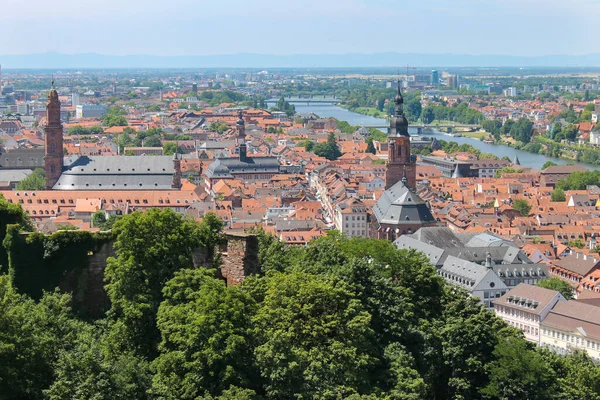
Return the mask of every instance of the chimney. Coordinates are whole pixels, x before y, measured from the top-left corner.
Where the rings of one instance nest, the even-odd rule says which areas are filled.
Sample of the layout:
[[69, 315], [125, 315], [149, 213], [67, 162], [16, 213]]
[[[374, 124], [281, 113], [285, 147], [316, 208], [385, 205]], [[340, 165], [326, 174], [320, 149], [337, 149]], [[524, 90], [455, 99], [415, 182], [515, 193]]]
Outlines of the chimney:
[[587, 260], [587, 255], [586, 254], [582, 254], [583, 258], [583, 260]]

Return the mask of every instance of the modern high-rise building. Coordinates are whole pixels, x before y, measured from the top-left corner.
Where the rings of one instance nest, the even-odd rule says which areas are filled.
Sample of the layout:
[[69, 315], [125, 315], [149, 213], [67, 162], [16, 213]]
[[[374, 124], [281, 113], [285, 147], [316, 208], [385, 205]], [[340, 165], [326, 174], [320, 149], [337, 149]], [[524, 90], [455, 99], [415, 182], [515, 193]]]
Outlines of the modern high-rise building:
[[439, 84], [439, 74], [437, 70], [432, 70], [431, 73], [431, 85], [435, 86]]
[[447, 79], [447, 86], [450, 88], [455, 89], [459, 87], [459, 79], [458, 75], [449, 75]]

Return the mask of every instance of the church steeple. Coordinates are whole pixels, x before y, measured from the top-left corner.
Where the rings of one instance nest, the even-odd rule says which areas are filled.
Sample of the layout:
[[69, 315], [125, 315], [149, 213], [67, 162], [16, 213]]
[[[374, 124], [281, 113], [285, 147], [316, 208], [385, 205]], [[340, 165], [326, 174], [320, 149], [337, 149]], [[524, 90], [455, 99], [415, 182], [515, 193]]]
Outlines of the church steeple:
[[63, 155], [63, 127], [61, 122], [60, 109], [60, 105], [58, 93], [54, 88], [54, 78], [52, 81], [52, 88], [49, 93], [46, 108], [46, 125], [44, 126], [45, 138], [45, 155], [44, 159], [46, 180], [46, 189], [52, 189], [61, 176], [64, 162]]
[[247, 157], [247, 147], [245, 141], [245, 123], [243, 117], [243, 112], [240, 108], [238, 111], [238, 119], [236, 123], [236, 127], [238, 135], [237, 142], [239, 146], [239, 157], [240, 161], [246, 161]]
[[404, 136], [409, 137], [408, 128], [408, 122], [404, 114], [403, 106], [404, 100], [401, 92], [400, 85], [400, 80], [398, 80], [398, 84], [397, 93], [394, 100], [396, 105], [395, 110], [395, 115], [391, 118], [390, 127], [390, 136]]
[[400, 79], [398, 83], [397, 93], [394, 100], [396, 105], [395, 109], [395, 113], [390, 120], [388, 151], [388, 159], [386, 175], [386, 190], [402, 179], [409, 188], [416, 189], [416, 162], [415, 157], [411, 155], [410, 140], [410, 136], [408, 132], [408, 122], [404, 114], [403, 105], [404, 101], [400, 87]]

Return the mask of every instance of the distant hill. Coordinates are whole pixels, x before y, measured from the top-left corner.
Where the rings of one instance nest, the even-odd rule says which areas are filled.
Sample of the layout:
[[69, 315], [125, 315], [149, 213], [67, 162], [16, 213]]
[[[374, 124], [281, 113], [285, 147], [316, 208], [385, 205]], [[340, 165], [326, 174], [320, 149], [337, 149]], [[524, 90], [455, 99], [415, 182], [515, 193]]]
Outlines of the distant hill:
[[305, 54], [287, 55], [249, 54], [245, 53], [226, 55], [161, 56], [145, 55], [133, 55], [121, 56], [94, 54], [75, 54], [46, 53], [42, 54], [14, 55], [0, 55], [0, 63], [5, 68], [33, 68], [37, 69], [56, 68], [210, 68], [227, 67], [250, 68], [290, 68], [391, 67], [401, 65], [448, 67], [600, 67], [600, 54], [576, 55], [572, 56], [564, 55], [530, 56], [444, 54], [409, 54], [391, 53], [357, 54]]

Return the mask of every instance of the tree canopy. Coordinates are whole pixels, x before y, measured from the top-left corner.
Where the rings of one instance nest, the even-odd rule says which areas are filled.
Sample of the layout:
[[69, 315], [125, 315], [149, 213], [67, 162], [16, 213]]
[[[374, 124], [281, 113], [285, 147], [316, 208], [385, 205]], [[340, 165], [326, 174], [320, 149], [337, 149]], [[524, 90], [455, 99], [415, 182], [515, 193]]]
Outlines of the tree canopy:
[[559, 278], [553, 277], [541, 280], [536, 286], [542, 287], [548, 289], [554, 290], [559, 292], [568, 300], [574, 297], [573, 293], [573, 289], [568, 283], [563, 280]]
[[[391, 242], [347, 237], [334, 231], [304, 247], [287, 247], [276, 238], [257, 229], [259, 271], [238, 285], [227, 285], [213, 267], [220, 263], [214, 252], [222, 240], [222, 222], [212, 213], [199, 222], [168, 211], [153, 210], [126, 215], [114, 223], [115, 257], [110, 259], [105, 278], [111, 309], [99, 320], [81, 320], [70, 311], [71, 293], [45, 292], [37, 301], [17, 292], [9, 275], [0, 275], [0, 399], [169, 399], [176, 400], [347, 399], [470, 399], [600, 399], [600, 367], [584, 354], [557, 355], [526, 342], [520, 331], [510, 327], [462, 289], [448, 286], [424, 254], [408, 249], [397, 250]], [[198, 245], [208, 250], [206, 266], [196, 266]]]
[[583, 172], [577, 171], [569, 174], [567, 178], [559, 181], [555, 186], [557, 189], [566, 190], [582, 190], [586, 189], [588, 185], [600, 185], [600, 171], [595, 170], [593, 171], [587, 171]]
[[16, 189], [19, 190], [43, 190], [46, 188], [45, 173], [44, 169], [40, 168], [36, 168], [31, 174], [17, 184]]
[[334, 133], [330, 133], [326, 143], [318, 143], [313, 146], [312, 150], [316, 155], [327, 158], [329, 160], [335, 160], [341, 156], [342, 154], [336, 141]]

